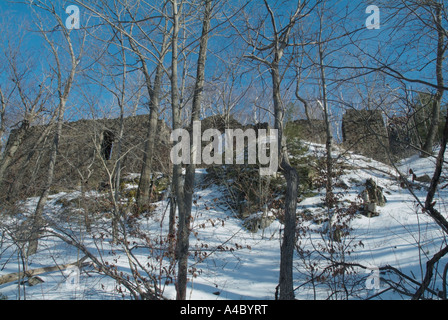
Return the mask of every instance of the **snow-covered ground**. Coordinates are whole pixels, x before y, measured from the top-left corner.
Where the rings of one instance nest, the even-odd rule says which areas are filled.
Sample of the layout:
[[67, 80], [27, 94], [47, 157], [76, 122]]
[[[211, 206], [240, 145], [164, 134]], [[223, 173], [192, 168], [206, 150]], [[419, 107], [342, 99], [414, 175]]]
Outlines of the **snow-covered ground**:
[[[222, 187], [210, 185], [205, 188], [197, 187], [194, 197], [190, 268], [193, 272], [188, 285], [187, 298], [192, 299], [274, 299], [279, 275], [280, 247], [282, 224], [276, 220], [267, 228], [256, 233], [249, 232], [235, 215], [223, 202]], [[352, 233], [341, 242], [345, 245], [343, 253], [332, 253], [336, 259], [368, 266], [369, 270], [353, 269], [358, 273], [346, 276], [347, 285], [357, 279], [356, 292], [349, 298], [366, 298], [388, 287], [381, 274], [379, 288], [367, 288], [366, 277], [377, 268], [389, 265], [420, 282], [424, 274], [426, 261], [446, 243], [446, 237], [433, 221], [419, 210], [413, 197], [408, 190], [400, 187], [396, 172], [393, 168], [358, 155], [346, 154], [343, 161], [350, 167], [340, 179], [349, 187], [348, 191], [339, 190], [350, 200], [355, 200], [367, 178], [371, 178], [384, 189], [387, 200], [385, 207], [378, 207], [379, 217], [369, 218], [358, 214], [350, 223]], [[80, 271], [74, 268], [46, 273], [38, 276], [44, 282], [31, 286], [16, 282], [0, 285], [0, 298], [21, 299], [130, 299], [129, 294], [111, 278], [97, 271], [91, 266]], [[298, 227], [307, 231], [300, 236], [301, 248], [311, 255], [295, 256], [295, 273], [296, 299], [324, 299], [337, 290], [336, 278], [310, 282], [310, 274], [328, 263], [324, 258], [330, 253], [317, 254], [318, 247], [328, 245], [321, 232], [326, 223], [318, 224], [302, 219]], [[118, 247], [111, 244], [107, 238], [101, 239], [99, 230], [92, 235], [83, 230], [83, 224], [74, 222], [67, 217], [66, 227], [96, 256], [117, 266], [118, 271], [130, 272], [129, 263], [125, 253]], [[40, 243], [38, 252], [25, 263], [28, 269], [65, 264], [76, 261], [85, 254], [55, 237], [46, 237]], [[11, 241], [11, 235], [4, 231], [14, 228], [2, 228], [0, 255], [0, 276], [23, 270], [24, 266], [16, 244]], [[169, 212], [166, 200], [157, 203], [155, 214], [140, 219], [141, 228], [154, 240], [167, 233]], [[413, 157], [400, 163], [399, 169], [407, 177], [410, 167], [418, 177], [424, 174], [432, 175], [434, 167], [433, 159]], [[77, 196], [73, 194], [61, 193], [52, 196], [46, 210], [47, 217], [57, 219], [61, 224], [62, 208], [59, 199]], [[164, 275], [165, 262], [155, 262], [149, 257], [154, 251], [143, 248], [134, 252], [144, 265], [150, 261], [155, 275]], [[22, 214], [3, 220], [3, 225], [13, 225], [31, 214], [38, 198], [32, 198], [22, 205]], [[299, 203], [298, 212], [316, 213], [324, 194], [320, 193]], [[447, 192], [446, 188], [437, 194], [437, 206], [446, 217]], [[164, 297], [175, 298], [174, 284], [165, 284], [161, 281]], [[391, 290], [376, 298], [385, 299], [407, 298]], [[426, 183], [421, 183], [423, 187], [414, 193], [424, 201]], [[104, 223], [104, 228], [109, 226], [108, 217], [102, 217], [96, 223]], [[310, 144], [310, 152], [322, 150], [323, 146]], [[448, 261], [445, 257], [440, 263], [439, 272]], [[205, 170], [198, 170], [198, 178], [205, 175]], [[331, 298], [344, 298], [343, 294], [338, 293]], [[316, 263], [314, 271], [306, 263]], [[138, 243], [138, 239], [129, 239]]]

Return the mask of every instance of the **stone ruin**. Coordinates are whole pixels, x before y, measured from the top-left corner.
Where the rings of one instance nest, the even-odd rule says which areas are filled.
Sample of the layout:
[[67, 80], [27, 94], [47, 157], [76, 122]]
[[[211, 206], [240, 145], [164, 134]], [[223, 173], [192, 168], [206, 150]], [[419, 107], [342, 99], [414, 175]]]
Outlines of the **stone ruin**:
[[386, 123], [380, 110], [347, 110], [342, 120], [342, 127], [343, 141], [342, 146], [346, 149], [384, 163], [388, 163], [416, 154], [416, 152], [410, 145], [415, 143], [415, 136], [412, 135], [412, 130], [410, 130], [407, 123], [403, 123], [400, 118], [395, 117], [391, 119]]
[[388, 162], [387, 150], [390, 151], [388, 133], [380, 110], [347, 110], [342, 120], [343, 147], [347, 150], [369, 157], [382, 162]]
[[392, 116], [388, 121], [387, 127], [389, 135], [390, 149], [396, 157], [396, 158], [401, 159], [412, 156], [412, 155], [416, 154], [416, 150], [412, 146], [412, 145], [416, 146], [420, 145], [418, 133], [414, 124], [410, 117], [402, 116]]
[[312, 119], [308, 120], [304, 119], [299, 119], [287, 123], [285, 130], [291, 130], [294, 135], [300, 137], [300, 139], [306, 141], [319, 144], [325, 144], [326, 138], [326, 133], [325, 124], [324, 120]]
[[[117, 143], [120, 119], [101, 119], [97, 120], [82, 120], [64, 123], [56, 166], [54, 191], [71, 190], [83, 184], [89, 189], [99, 188], [107, 180], [107, 175], [117, 160]], [[25, 196], [39, 195], [45, 180], [53, 134], [43, 137], [42, 134], [47, 126], [32, 126], [27, 130], [27, 135], [19, 149], [12, 164], [9, 168], [0, 192], [4, 194]], [[380, 111], [360, 110], [348, 110], [342, 119], [343, 147], [347, 149], [383, 162], [388, 162], [387, 151], [395, 151], [394, 136], [389, 134]], [[144, 115], [125, 118], [122, 145], [123, 156], [121, 160], [122, 173], [140, 173], [147, 136], [149, 116]], [[287, 123], [285, 129], [302, 140], [322, 144], [326, 142], [324, 120], [296, 120]], [[168, 170], [171, 145], [169, 139], [170, 129], [164, 121], [159, 120], [154, 166], [156, 171]], [[226, 128], [261, 128], [268, 129], [269, 125], [265, 123], [253, 125], [243, 125], [230, 116], [226, 118], [218, 115], [202, 119], [202, 129], [215, 128], [222, 131]], [[14, 139], [15, 129], [10, 134], [9, 140]]]
[[[118, 159], [117, 143], [119, 135], [120, 119], [100, 119], [96, 120], [82, 120], [64, 123], [60, 140], [58, 156], [56, 163], [53, 191], [63, 191], [77, 189], [82, 185], [89, 189], [99, 189], [109, 182], [108, 177]], [[13, 162], [8, 169], [1, 191], [2, 197], [6, 195], [11, 198], [17, 198], [40, 195], [45, 184], [50, 152], [49, 151], [53, 140], [55, 125], [47, 135], [43, 135], [47, 126], [31, 126], [27, 131], [25, 138], [17, 151]], [[145, 115], [124, 118], [124, 131], [121, 145], [121, 167], [123, 176], [129, 173], [140, 173], [148, 134], [149, 117]], [[153, 162], [154, 170], [161, 171], [165, 168], [167, 156], [169, 160], [170, 145], [169, 140], [170, 131], [165, 122], [159, 120], [157, 132], [155, 160]], [[13, 140], [16, 133], [14, 129], [10, 134], [9, 141]]]
[[[414, 141], [410, 138], [409, 131], [406, 126], [398, 125], [396, 121], [390, 121], [386, 125], [381, 110], [358, 110], [352, 109], [346, 111], [342, 118], [342, 123], [341, 127], [342, 135], [342, 141], [340, 145], [344, 149], [373, 159], [385, 163], [389, 163], [391, 159], [394, 160], [405, 158], [416, 153], [408, 144]], [[309, 142], [321, 144], [325, 144], [326, 140], [325, 120], [312, 119], [308, 120], [300, 119], [286, 123], [285, 129], [297, 136], [302, 140]]]

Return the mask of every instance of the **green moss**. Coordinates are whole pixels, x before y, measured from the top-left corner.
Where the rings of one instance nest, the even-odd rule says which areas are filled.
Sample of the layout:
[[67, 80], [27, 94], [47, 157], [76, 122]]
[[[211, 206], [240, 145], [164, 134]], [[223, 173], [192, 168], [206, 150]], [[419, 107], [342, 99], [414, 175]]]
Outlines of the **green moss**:
[[154, 183], [155, 190], [158, 194], [159, 193], [166, 191], [168, 188], [170, 183], [170, 179], [166, 176], [160, 176]]
[[135, 187], [134, 189], [130, 189], [125, 192], [125, 196], [128, 200], [128, 202], [130, 202], [135, 199], [136, 199], [137, 195], [137, 190]]

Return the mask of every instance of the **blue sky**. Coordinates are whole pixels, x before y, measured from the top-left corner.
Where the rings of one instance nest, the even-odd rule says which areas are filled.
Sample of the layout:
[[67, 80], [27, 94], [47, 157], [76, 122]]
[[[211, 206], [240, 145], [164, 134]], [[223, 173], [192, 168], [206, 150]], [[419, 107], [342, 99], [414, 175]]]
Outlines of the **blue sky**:
[[[353, 29], [362, 28], [357, 34], [356, 44], [366, 52], [375, 53], [379, 52], [379, 57], [385, 60], [393, 58], [395, 54], [400, 53], [395, 46], [390, 43], [390, 32], [388, 22], [382, 18], [388, 14], [384, 9], [380, 7], [381, 27], [379, 30], [369, 30], [365, 27], [365, 23], [370, 14], [365, 12], [367, 7], [370, 2], [366, 1], [348, 1], [332, 1], [328, 2], [328, 10], [332, 9], [339, 13], [343, 18], [347, 12], [349, 13], [344, 21], [346, 27]], [[30, 9], [25, 5], [19, 5], [6, 0], [0, 0], [0, 8], [1, 20], [10, 22], [13, 21], [13, 25], [18, 28], [22, 22], [26, 22], [32, 20], [32, 14]], [[35, 55], [35, 59], [41, 59], [43, 64], [47, 63], [48, 59], [41, 49], [42, 39], [37, 34], [29, 33], [25, 39], [25, 47], [29, 49], [30, 53]], [[354, 53], [353, 46], [348, 45], [330, 56], [331, 59], [335, 59], [336, 66], [347, 65], [351, 61], [347, 56], [342, 56], [339, 52], [350, 54]], [[215, 58], [213, 54], [209, 54], [208, 63], [208, 70], [210, 77], [217, 74], [221, 67], [223, 67], [222, 60]], [[425, 74], [432, 75], [434, 71], [433, 64], [429, 63], [427, 67], [423, 70], [412, 70], [407, 74], [413, 78], [423, 78]], [[219, 51], [220, 46], [226, 47], [226, 38], [219, 36], [210, 40], [211, 49], [215, 52]], [[297, 1], [279, 1], [278, 12], [290, 13], [291, 9], [287, 4], [293, 5]], [[55, 1], [58, 5], [61, 17], [69, 17], [64, 8], [73, 3], [69, 1]], [[338, 32], [342, 27], [342, 21], [338, 19], [335, 25], [326, 25], [326, 29], [325, 33]], [[408, 58], [406, 62], [411, 66], [411, 61], [414, 56], [415, 48], [410, 48], [410, 50], [405, 51], [403, 56]], [[405, 40], [410, 36], [405, 29], [394, 34], [397, 40]], [[429, 62], [434, 56], [434, 52], [428, 47], [426, 48], [418, 48], [418, 50], [426, 52]], [[313, 95], [318, 95], [318, 87], [314, 84], [309, 86], [308, 92]], [[100, 98], [101, 103], [107, 104], [109, 97]], [[337, 84], [330, 81], [329, 88], [333, 89]], [[330, 79], [333, 74], [331, 68], [328, 69]], [[254, 73], [247, 77], [252, 76], [256, 78], [260, 75]], [[310, 21], [312, 25], [318, 23], [315, 19]], [[338, 91], [332, 91], [335, 98], [338, 94]], [[246, 83], [244, 79], [240, 84], [242, 87]], [[309, 51], [315, 58], [316, 52]], [[269, 83], [269, 75], [267, 72], [267, 79], [266, 83]], [[251, 67], [255, 71], [257, 66], [253, 65]], [[328, 17], [337, 19], [337, 15]], [[290, 75], [289, 82], [293, 78], [293, 74]], [[332, 48], [333, 44], [328, 47], [330, 52]], [[104, 93], [104, 91], [98, 91], [99, 95]], [[353, 88], [346, 88], [347, 92]], [[81, 23], [82, 21], [82, 9], [81, 11]], [[238, 51], [234, 47], [232, 51]], [[433, 77], [428, 79], [434, 81]]]

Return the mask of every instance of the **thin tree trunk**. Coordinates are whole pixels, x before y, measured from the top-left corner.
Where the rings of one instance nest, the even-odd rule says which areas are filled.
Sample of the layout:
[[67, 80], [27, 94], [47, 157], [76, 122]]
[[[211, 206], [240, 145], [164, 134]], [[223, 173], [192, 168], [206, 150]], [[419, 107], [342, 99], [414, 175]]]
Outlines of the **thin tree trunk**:
[[298, 174], [295, 168], [290, 165], [285, 139], [283, 135], [283, 120], [284, 114], [280, 91], [280, 85], [281, 81], [279, 72], [278, 63], [273, 63], [271, 72], [273, 84], [273, 94], [275, 121], [275, 127], [278, 131], [278, 140], [279, 150], [280, 168], [287, 182], [284, 212], [284, 224], [283, 237], [281, 247], [280, 270], [279, 280], [280, 300], [290, 300], [294, 299], [293, 279], [293, 262], [296, 233], [296, 213], [298, 189]]
[[121, 172], [121, 156], [122, 144], [124, 129], [124, 110], [125, 98], [126, 78], [127, 74], [126, 59], [126, 55], [122, 35], [121, 33], [119, 39], [122, 50], [122, 62], [123, 66], [122, 75], [122, 80], [120, 96], [118, 98], [118, 102], [120, 109], [120, 116], [119, 129], [116, 150], [114, 157], [116, 159], [114, 183], [110, 185], [114, 187], [114, 195], [111, 188], [111, 194], [114, 205], [114, 215], [112, 221], [113, 241], [117, 241], [118, 237], [119, 222], [121, 217], [121, 212], [120, 208], [118, 204], [120, 194]]
[[22, 143], [26, 135], [27, 131], [29, 127], [29, 121], [24, 120], [21, 125], [16, 131], [14, 136], [11, 135], [1, 160], [0, 161], [0, 185], [3, 184], [4, 177], [6, 170], [11, 163], [19, 147]]
[[[329, 117], [328, 101], [327, 96], [327, 92], [326, 77], [324, 63], [324, 56], [322, 38], [322, 15], [320, 19], [319, 44], [319, 65], [321, 77], [322, 95], [322, 106], [324, 113], [324, 117], [326, 136], [326, 167], [327, 171], [326, 184], [326, 204], [329, 209], [333, 208], [333, 193], [332, 188], [333, 166], [333, 162], [331, 154], [332, 150], [332, 141], [333, 139], [331, 131], [331, 125]], [[331, 223], [331, 216], [330, 218], [330, 225]]]
[[[171, 67], [172, 71], [171, 76], [171, 93], [172, 115], [172, 121], [173, 131], [181, 128], [179, 95], [178, 76], [178, 45], [179, 23], [179, 9], [177, 0], [171, 0], [173, 14], [172, 12], [173, 27], [171, 43], [171, 55], [172, 53]], [[183, 225], [185, 223], [185, 219], [180, 218], [185, 216], [184, 202], [183, 198], [182, 165], [177, 163], [173, 165], [172, 189], [175, 204], [179, 215], [179, 225], [178, 238], [176, 244], [176, 259], [185, 259], [182, 255], [183, 248], [179, 244], [179, 240], [182, 236], [180, 230], [184, 230]], [[185, 296], [183, 288], [187, 286], [183, 275], [180, 276], [178, 276], [178, 281], [176, 284], [177, 299], [181, 299]], [[170, 212], [170, 224], [174, 225], [175, 215], [176, 211], [172, 210]], [[179, 264], [183, 264], [184, 262], [179, 261]], [[172, 238], [173, 234], [170, 235]]]
[[[190, 233], [190, 227], [192, 204], [192, 200], [195, 184], [195, 161], [191, 161], [187, 166], [184, 186], [183, 189], [183, 210], [179, 212], [178, 250], [177, 251], [179, 260], [178, 265], [177, 299], [181, 300], [185, 300], [186, 296], [186, 290], [188, 270], [189, 239]], [[203, 19], [203, 27], [200, 42], [200, 47], [197, 65], [197, 72], [193, 99], [191, 121], [190, 129], [192, 130], [195, 121], [199, 121], [200, 109], [202, 99], [202, 95], [205, 79], [205, 68], [211, 16], [211, 0], [205, 0], [205, 15]], [[193, 146], [195, 138], [190, 133], [190, 148], [191, 152], [190, 159], [194, 158], [197, 151]], [[200, 148], [200, 145], [196, 147]]]
[[163, 41], [158, 63], [156, 68], [156, 72], [153, 86], [152, 86], [149, 72], [146, 61], [142, 55], [139, 55], [143, 71], [145, 77], [146, 85], [150, 99], [150, 111], [148, 131], [141, 174], [137, 194], [137, 203], [138, 211], [142, 209], [150, 202], [152, 194], [151, 185], [152, 165], [154, 154], [154, 150], [157, 133], [158, 120], [159, 114], [160, 99], [162, 88], [162, 79], [164, 70], [163, 65], [163, 59], [166, 53], [166, 49], [168, 42], [168, 35], [166, 32], [163, 37]]
[[[5, 97], [1, 88], [0, 89], [0, 154], [3, 150], [3, 136], [5, 132], [5, 119], [6, 105], [6, 101]], [[0, 184], [2, 180], [1, 177], [2, 177], [0, 174]]]
[[56, 66], [59, 101], [58, 107], [56, 111], [58, 115], [56, 130], [50, 152], [50, 159], [47, 174], [47, 180], [45, 184], [44, 189], [39, 199], [34, 215], [33, 220], [32, 233], [27, 252], [28, 256], [36, 253], [38, 245], [38, 240], [40, 236], [43, 225], [43, 211], [49, 196], [50, 190], [53, 184], [56, 162], [64, 117], [66, 105], [71, 89], [73, 85], [80, 56], [82, 55], [82, 48], [78, 58], [76, 57], [70, 37], [70, 33], [64, 27], [63, 22], [59, 16], [52, 12], [59, 25], [63, 30], [61, 31], [67, 43], [70, 56], [71, 67], [69, 75], [64, 82], [62, 74], [63, 71], [58, 51], [54, 43], [50, 40], [45, 32], [41, 30], [43, 36], [50, 47], [55, 59]]
[[289, 25], [280, 32], [277, 28], [276, 20], [273, 12], [269, 5], [267, 0], [263, 1], [270, 16], [272, 26], [274, 33], [274, 39], [272, 43], [273, 53], [273, 59], [271, 63], [264, 59], [251, 55], [251, 58], [265, 63], [270, 69], [272, 81], [272, 88], [274, 111], [274, 129], [277, 129], [279, 150], [278, 148], [279, 167], [286, 180], [286, 190], [284, 212], [284, 224], [283, 237], [281, 245], [279, 284], [279, 300], [290, 300], [294, 299], [293, 276], [293, 264], [296, 235], [296, 214], [299, 176], [296, 169], [290, 165], [286, 142], [286, 138], [283, 133], [284, 108], [281, 96], [281, 78], [279, 65], [288, 43], [291, 31], [303, 6], [299, 1], [295, 13], [291, 16]]
[[437, 82], [438, 88], [432, 103], [431, 122], [428, 133], [427, 138], [423, 147], [423, 151], [422, 156], [428, 156], [432, 153], [432, 149], [434, 145], [438, 130], [439, 126], [441, 102], [443, 97], [444, 92], [443, 85], [444, 87], [443, 67], [444, 55], [446, 50], [445, 41], [445, 31], [442, 25], [442, 4], [436, 4], [436, 9], [435, 20], [438, 36], [437, 56], [436, 67], [436, 72]]
[[[429, 188], [424, 206], [424, 210], [441, 228], [448, 235], [448, 221], [435, 207], [434, 197], [437, 190], [442, 172], [445, 152], [448, 144], [448, 111], [447, 114], [442, 137], [441, 146], [436, 162], [436, 166]], [[426, 272], [425, 277], [421, 285], [411, 299], [416, 300], [420, 299], [430, 284], [433, 276], [433, 269], [435, 264], [444, 256], [448, 253], [448, 247], [445, 247], [432, 257], [426, 264]]]
[[53, 141], [50, 152], [50, 159], [47, 174], [47, 180], [43, 191], [39, 199], [36, 209], [34, 213], [34, 217], [33, 226], [31, 232], [31, 237], [28, 248], [27, 252], [27, 256], [37, 253], [38, 241], [41, 233], [41, 229], [43, 226], [43, 211], [49, 195], [52, 184], [53, 186], [54, 175], [60, 139], [62, 130], [63, 118], [65, 111], [66, 99], [61, 99], [60, 104], [58, 108], [58, 117], [56, 131], [54, 135]]

